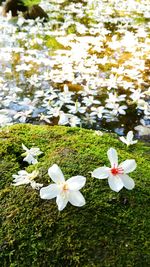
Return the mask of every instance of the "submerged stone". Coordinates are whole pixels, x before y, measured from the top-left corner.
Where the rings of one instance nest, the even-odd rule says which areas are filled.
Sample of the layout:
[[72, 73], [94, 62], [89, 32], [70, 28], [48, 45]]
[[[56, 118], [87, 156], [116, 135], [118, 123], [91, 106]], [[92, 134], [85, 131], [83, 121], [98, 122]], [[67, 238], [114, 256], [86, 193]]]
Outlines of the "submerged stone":
[[24, 1], [18, 0], [6, 0], [6, 1], [3, 7], [3, 14], [5, 17], [7, 13], [10, 12], [11, 12], [13, 17], [18, 16], [18, 12], [23, 12], [23, 17], [26, 19], [34, 19], [38, 18], [38, 17], [42, 19], [43, 18], [44, 20], [48, 20], [48, 16], [46, 12], [38, 5], [27, 6], [22, 2]]
[[[0, 181], [1, 209], [0, 256], [1, 266], [19, 266], [23, 267], [32, 266], [41, 267], [84, 266], [89, 267], [93, 266], [112, 267], [134, 266], [139, 267], [144, 266], [148, 266], [150, 261], [149, 250], [149, 233], [150, 229], [149, 222], [150, 219], [148, 202], [149, 198], [149, 149], [148, 144], [139, 142], [135, 145], [128, 148], [121, 142], [116, 135], [105, 133], [101, 136], [95, 135], [95, 131], [78, 128], [71, 128], [62, 126], [35, 126], [27, 124], [21, 125], [22, 124], [3, 128], [0, 133], [0, 169], [1, 183]], [[42, 183], [45, 187], [52, 181], [48, 175], [48, 168], [55, 163], [59, 165], [63, 172], [66, 179], [76, 175], [82, 175], [87, 178], [87, 182], [85, 186], [81, 191], [86, 200], [86, 205], [80, 208], [69, 205], [61, 212], [58, 211], [55, 199], [49, 200], [44, 200], [40, 199], [39, 190], [33, 190], [30, 185], [22, 185], [15, 188], [12, 184], [13, 179], [12, 175], [23, 169], [29, 172], [35, 170], [39, 170], [39, 176], [34, 180], [38, 183]], [[91, 172], [96, 168], [104, 165], [109, 166], [109, 161], [107, 157], [107, 150], [111, 147], [115, 148], [119, 154], [119, 162], [128, 159], [135, 159], [137, 163], [137, 169], [129, 175], [134, 179], [136, 185], [134, 189], [130, 191], [123, 189], [118, 193], [111, 191], [108, 185], [107, 179], [99, 180], [91, 177]], [[43, 153], [38, 158], [39, 162], [35, 165], [28, 165], [28, 163], [23, 161], [22, 152], [23, 154], [22, 143], [29, 148], [38, 146]]]
[[34, 5], [31, 7], [29, 7], [27, 11], [23, 13], [24, 18], [27, 19], [34, 19], [38, 18], [43, 19], [43, 17], [46, 22], [48, 20], [48, 16], [46, 12], [38, 5]]

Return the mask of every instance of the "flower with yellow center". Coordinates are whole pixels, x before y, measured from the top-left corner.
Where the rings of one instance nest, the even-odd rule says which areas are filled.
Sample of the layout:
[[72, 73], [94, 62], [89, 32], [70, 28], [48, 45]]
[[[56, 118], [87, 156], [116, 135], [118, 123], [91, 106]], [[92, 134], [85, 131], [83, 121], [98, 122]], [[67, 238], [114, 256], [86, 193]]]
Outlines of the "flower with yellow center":
[[66, 181], [65, 180], [64, 176], [61, 170], [57, 164], [55, 164], [49, 168], [48, 173], [54, 183], [40, 189], [40, 197], [43, 199], [51, 199], [56, 197], [56, 202], [58, 206], [59, 211], [63, 210], [66, 206], [69, 201], [72, 205], [80, 207], [84, 205], [85, 204], [85, 200], [83, 196], [79, 190], [85, 185], [86, 179], [85, 177], [81, 176], [76, 176], [72, 177]]

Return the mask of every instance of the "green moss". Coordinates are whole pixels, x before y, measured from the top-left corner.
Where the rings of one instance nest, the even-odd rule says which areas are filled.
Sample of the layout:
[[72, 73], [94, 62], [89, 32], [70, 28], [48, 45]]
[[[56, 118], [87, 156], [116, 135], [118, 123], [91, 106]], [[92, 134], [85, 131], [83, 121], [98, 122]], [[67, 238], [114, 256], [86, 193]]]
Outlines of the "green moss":
[[[94, 135], [92, 130], [54, 126], [44, 126], [16, 125], [3, 129], [0, 134], [1, 138], [0, 144], [1, 208], [1, 221], [0, 244], [1, 254], [0, 259], [2, 267], [25, 267], [29, 266], [36, 267], [61, 267], [65, 266], [80, 267], [147, 267], [150, 261], [149, 244], [149, 240], [150, 228], [149, 223], [150, 219], [148, 203], [149, 195], [149, 149], [146, 144], [139, 142], [134, 146], [128, 148], [122, 143], [118, 139], [116, 135], [105, 134], [101, 137]], [[69, 204], [62, 212], [58, 212], [55, 200], [42, 200], [39, 196], [39, 192], [26, 185], [15, 187], [11, 186], [12, 180], [12, 174], [16, 174], [21, 169], [26, 169], [28, 172], [38, 167], [40, 174], [36, 181], [45, 185], [49, 184], [50, 179], [47, 173], [48, 168], [54, 163], [58, 164], [64, 173], [66, 178], [79, 174], [87, 177], [87, 182], [82, 192], [86, 200], [86, 205], [81, 208], [74, 207]], [[117, 193], [110, 190], [106, 180], [101, 180], [91, 178], [90, 171], [97, 167], [109, 164], [106, 153], [109, 147], [117, 148], [120, 162], [126, 159], [134, 158], [137, 163], [137, 169], [130, 175], [135, 181], [136, 185], [135, 189], [131, 191], [124, 189]], [[28, 166], [28, 164], [22, 161], [22, 142], [28, 147], [38, 146], [44, 153], [39, 156], [39, 163], [35, 166]]]
[[57, 41], [55, 37], [51, 36], [47, 36], [49, 35], [45, 36], [44, 41], [45, 39], [45, 43], [47, 47], [52, 49], [53, 50], [61, 49], [65, 49], [65, 47]]
[[39, 0], [23, 0], [21, 1], [25, 4], [24, 5], [31, 7], [31, 6], [40, 4], [41, 1]]

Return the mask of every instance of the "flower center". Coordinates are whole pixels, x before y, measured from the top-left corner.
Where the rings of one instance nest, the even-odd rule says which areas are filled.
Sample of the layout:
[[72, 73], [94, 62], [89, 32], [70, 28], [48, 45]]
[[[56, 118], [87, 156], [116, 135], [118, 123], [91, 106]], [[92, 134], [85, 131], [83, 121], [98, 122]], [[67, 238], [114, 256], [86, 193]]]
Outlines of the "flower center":
[[115, 163], [113, 168], [111, 168], [111, 171], [112, 175], [123, 174], [123, 168], [119, 167], [121, 168], [115, 167]]
[[65, 183], [62, 188], [63, 191], [67, 191], [69, 189], [67, 184]]

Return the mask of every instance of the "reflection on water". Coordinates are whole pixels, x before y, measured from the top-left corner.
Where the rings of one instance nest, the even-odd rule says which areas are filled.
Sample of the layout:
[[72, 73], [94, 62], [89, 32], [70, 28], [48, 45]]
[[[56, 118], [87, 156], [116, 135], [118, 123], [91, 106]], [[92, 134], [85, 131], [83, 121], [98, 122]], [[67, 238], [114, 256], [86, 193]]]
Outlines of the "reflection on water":
[[18, 19], [0, 16], [0, 71], [0, 125], [3, 126], [15, 123], [54, 124], [86, 127], [91, 129], [111, 131], [123, 136], [130, 130], [137, 130], [141, 136], [150, 133], [149, 122], [150, 114], [149, 99], [150, 91], [149, 87], [150, 61], [150, 35], [148, 30], [150, 26], [150, 7], [147, 1], [110, 1], [90, 1], [42, 1], [41, 6], [48, 12], [50, 19], [46, 24], [39, 20], [34, 21], [30, 20], [26, 21], [20, 15]]

